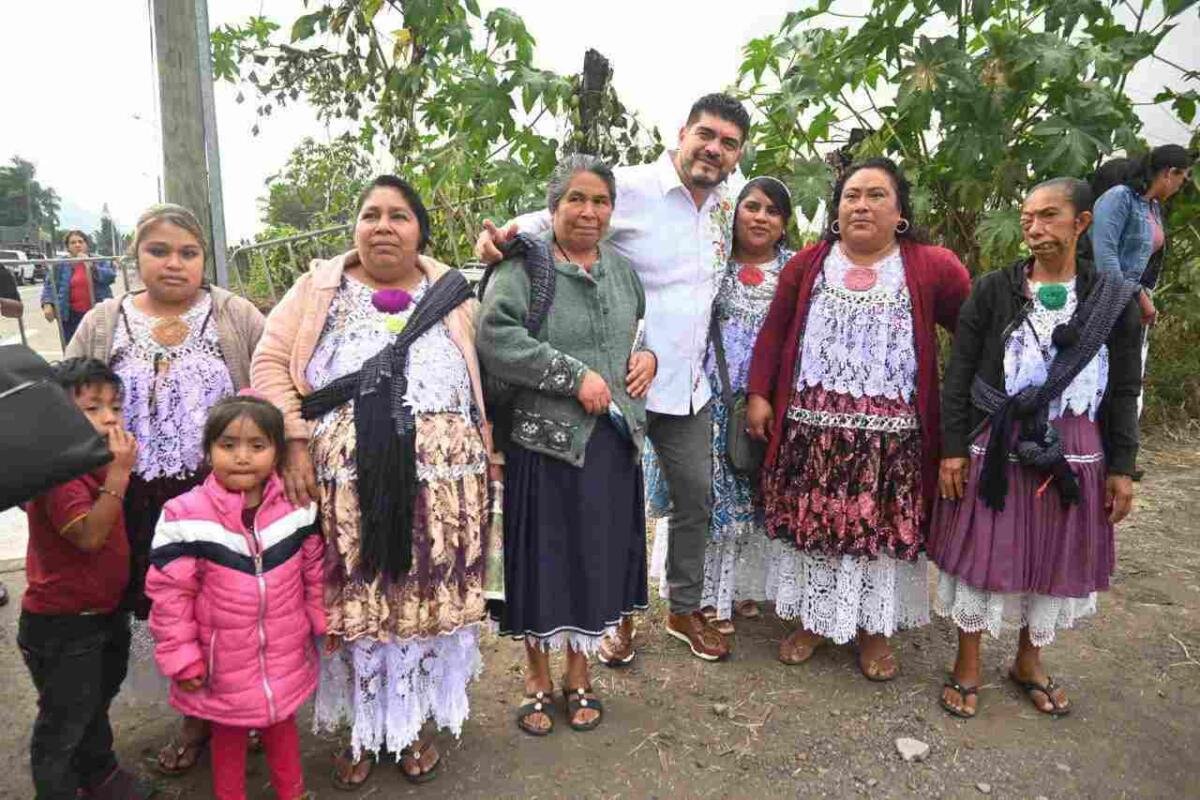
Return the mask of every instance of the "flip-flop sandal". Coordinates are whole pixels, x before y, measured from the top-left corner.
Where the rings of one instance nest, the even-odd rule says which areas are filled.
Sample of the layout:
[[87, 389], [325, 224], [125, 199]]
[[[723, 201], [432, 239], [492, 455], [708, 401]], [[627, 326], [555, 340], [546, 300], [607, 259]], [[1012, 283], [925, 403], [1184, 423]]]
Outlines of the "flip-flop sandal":
[[[968, 697], [973, 696], [978, 697], [979, 686], [965, 687], [951, 676], [943, 684], [943, 689], [950, 689], [958, 693], [965, 704]], [[959, 708], [948, 702], [944, 696], [939, 696], [939, 703], [943, 710], [953, 716], [963, 719], [973, 719], [977, 714], [977, 705], [975, 711], [969, 711]]]
[[[161, 749], [154, 761], [155, 768], [162, 775], [168, 777], [177, 777], [185, 774], [195, 766], [209, 745], [208, 738], [198, 742], [185, 742], [173, 737], [167, 745]], [[174, 756], [174, 766], [169, 767], [163, 763], [162, 758], [163, 754], [168, 751]], [[184, 757], [190, 753], [192, 759], [183, 765]]]
[[716, 620], [717, 616], [717, 609], [713, 606], [705, 606], [700, 609], [700, 611], [709, 622]]
[[[1010, 680], [1018, 686], [1026, 695], [1031, 704], [1038, 712], [1055, 717], [1067, 716], [1072, 709], [1068, 706], [1060, 705], [1052, 693], [1061, 688], [1054, 681], [1052, 677], [1048, 676], [1045, 685], [1034, 681], [1023, 681], [1010, 671], [1009, 676]], [[1039, 692], [1045, 695], [1051, 705], [1051, 709], [1047, 710], [1040, 707], [1033, 696], [1033, 692]]]
[[[516, 710], [516, 722], [518, 727], [527, 734], [534, 736], [546, 736], [552, 732], [554, 725], [554, 720], [550, 713], [550, 703], [547, 696], [547, 692], [539, 691], [532, 695], [525, 695], [524, 702]], [[533, 726], [526, 719], [536, 713], [543, 713], [549, 721], [549, 726], [543, 729]]]
[[369, 779], [373, 771], [373, 766], [360, 781], [347, 780], [341, 777], [337, 761], [341, 761], [350, 765], [349, 772], [352, 776], [361, 762], [355, 762], [352, 748], [347, 746], [339, 755], [335, 756], [335, 764], [331, 774], [331, 781], [334, 788], [346, 792], [358, 791]]
[[[435, 778], [442, 762], [440, 752], [438, 752], [438, 758], [428, 770], [414, 774], [410, 773], [401, 767], [400, 772], [409, 783], [418, 784], [427, 783]], [[435, 743], [431, 740], [425, 748], [420, 750], [415, 749], [411, 746], [401, 750], [400, 759], [408, 758], [412, 759], [420, 770], [420, 761], [425, 752]]]
[[[566, 703], [568, 718], [568, 723], [573, 730], [581, 732], [595, 730], [603, 720], [604, 710], [602, 702], [595, 694], [590, 685], [568, 690], [564, 681], [563, 697]], [[597, 716], [588, 722], [575, 723], [576, 714], [583, 709], [589, 709], [597, 712]]]
[[790, 658], [785, 658], [781, 650], [777, 655], [779, 661], [787, 665], [792, 666], [799, 665], [805, 663], [812, 658], [816, 651], [822, 647], [825, 643], [827, 639], [822, 638], [810, 645], [803, 645], [799, 644], [793, 640], [793, 635], [789, 635], [780, 642], [781, 647], [786, 642], [792, 642], [788, 646], [791, 651], [801, 654]]

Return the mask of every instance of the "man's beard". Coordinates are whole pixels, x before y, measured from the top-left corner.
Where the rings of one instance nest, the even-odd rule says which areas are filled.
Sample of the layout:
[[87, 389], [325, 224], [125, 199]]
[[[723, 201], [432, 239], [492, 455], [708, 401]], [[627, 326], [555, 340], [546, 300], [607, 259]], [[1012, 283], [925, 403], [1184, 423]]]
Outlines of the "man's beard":
[[[727, 177], [728, 173], [722, 171], [720, 165], [709, 162], [695, 156], [685, 162], [685, 170], [695, 187], [709, 189], [716, 187]], [[711, 177], [705, 173], [697, 172], [696, 167], [701, 164], [706, 165], [716, 170], [716, 177]]]

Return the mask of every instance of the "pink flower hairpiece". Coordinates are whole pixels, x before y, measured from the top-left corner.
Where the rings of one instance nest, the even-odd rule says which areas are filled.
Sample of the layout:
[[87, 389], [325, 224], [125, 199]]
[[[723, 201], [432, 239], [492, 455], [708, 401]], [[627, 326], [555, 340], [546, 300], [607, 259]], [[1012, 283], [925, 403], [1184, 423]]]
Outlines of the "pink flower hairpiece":
[[251, 387], [245, 387], [237, 392], [237, 396], [242, 397], [247, 397], [260, 400], [268, 400], [268, 398], [262, 393], [256, 389]]
[[383, 313], [394, 314], [405, 311], [411, 304], [413, 299], [410, 293], [402, 289], [382, 289], [375, 291], [372, 295], [372, 303], [375, 309]]

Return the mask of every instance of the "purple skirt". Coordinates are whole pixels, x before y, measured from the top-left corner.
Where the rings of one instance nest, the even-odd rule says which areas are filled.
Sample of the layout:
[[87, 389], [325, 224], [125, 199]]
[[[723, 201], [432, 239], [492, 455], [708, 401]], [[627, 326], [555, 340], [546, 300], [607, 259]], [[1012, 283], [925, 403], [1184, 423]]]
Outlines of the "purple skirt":
[[1039, 497], [1037, 491], [1046, 477], [1017, 463], [1011, 455], [1008, 467], [1008, 494], [1004, 510], [998, 512], [986, 506], [978, 492], [988, 432], [982, 433], [971, 448], [969, 474], [963, 501], [936, 500], [926, 552], [942, 571], [976, 589], [1004, 593], [1030, 593], [1063, 597], [1084, 597], [1094, 591], [1107, 590], [1116, 561], [1114, 531], [1105, 508], [1106, 466], [1100, 434], [1096, 424], [1085, 416], [1069, 416], [1051, 422], [1061, 435], [1067, 459], [1081, 486], [1081, 502], [1065, 507], [1052, 483]]

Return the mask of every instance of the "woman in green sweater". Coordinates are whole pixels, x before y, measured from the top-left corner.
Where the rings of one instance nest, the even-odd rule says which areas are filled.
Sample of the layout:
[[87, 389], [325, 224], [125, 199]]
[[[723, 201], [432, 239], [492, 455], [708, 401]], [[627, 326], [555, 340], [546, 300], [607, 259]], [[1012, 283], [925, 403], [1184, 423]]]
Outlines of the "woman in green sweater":
[[[561, 162], [547, 189], [553, 229], [538, 240], [522, 239], [523, 254], [499, 263], [485, 293], [476, 343], [481, 361], [488, 374], [516, 388], [511, 401], [512, 431], [505, 453], [505, 606], [500, 625], [505, 634], [524, 639], [527, 657], [524, 701], [517, 712], [518, 727], [533, 735], [546, 735], [554, 727], [548, 704], [552, 691], [549, 652], [566, 651], [566, 669], [561, 684], [571, 728], [588, 731], [600, 723], [604, 708], [589, 684], [587, 656], [598, 648], [604, 634], [629, 623], [629, 614], [648, 605], [642, 474], [639, 465], [645, 427], [644, 399], [658, 366], [654, 355], [641, 347], [639, 335], [645, 302], [642, 285], [627, 259], [604, 242], [617, 192], [612, 172], [601, 160], [576, 155]], [[531, 298], [552, 297], [548, 312], [537, 311], [530, 317]]]

